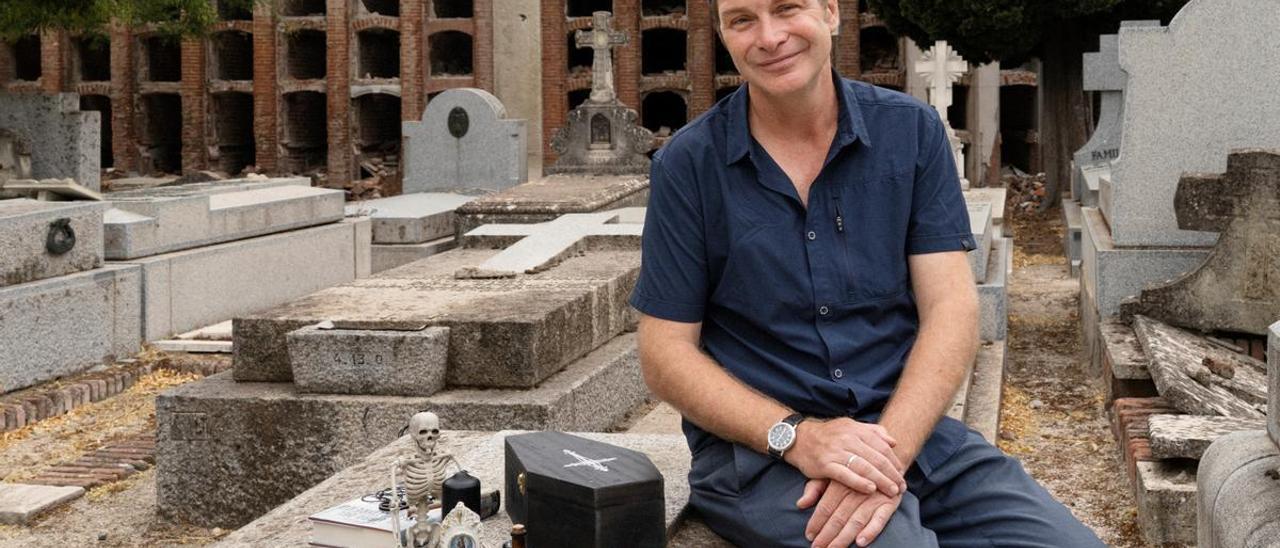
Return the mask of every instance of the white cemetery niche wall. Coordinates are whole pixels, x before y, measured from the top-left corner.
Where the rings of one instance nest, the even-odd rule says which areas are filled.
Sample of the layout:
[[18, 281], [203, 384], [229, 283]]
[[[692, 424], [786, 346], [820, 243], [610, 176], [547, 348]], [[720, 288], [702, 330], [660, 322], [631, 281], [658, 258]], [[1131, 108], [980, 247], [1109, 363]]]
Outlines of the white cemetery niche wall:
[[463, 88], [445, 91], [430, 101], [420, 122], [404, 122], [402, 128], [407, 141], [405, 158], [406, 168], [403, 189], [404, 194], [458, 190], [477, 190], [498, 191], [526, 182], [528, 177], [527, 130], [524, 120], [505, 119], [506, 109], [496, 97], [481, 89]]
[[1275, 40], [1275, 29], [1280, 28], [1280, 12], [1275, 3], [1252, 0], [1191, 0], [1166, 27], [1122, 27], [1119, 36], [1119, 64], [1129, 77], [1125, 88], [1122, 138], [1123, 146], [1113, 166], [1111, 184], [1102, 185], [1100, 201], [1117, 246], [1208, 246], [1216, 239], [1213, 233], [1179, 230], [1174, 213], [1174, 194], [1180, 177], [1184, 172], [1224, 173], [1229, 151], [1238, 148], [1280, 148], [1280, 99], [1280, 71], [1274, 70], [1280, 51], [1280, 40]]

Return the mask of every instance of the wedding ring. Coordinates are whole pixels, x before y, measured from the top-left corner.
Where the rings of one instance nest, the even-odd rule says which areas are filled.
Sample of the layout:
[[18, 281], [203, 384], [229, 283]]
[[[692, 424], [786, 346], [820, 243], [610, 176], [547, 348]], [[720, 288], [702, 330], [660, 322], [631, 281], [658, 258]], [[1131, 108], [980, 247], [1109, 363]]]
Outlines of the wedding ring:
[[847, 460], [844, 467], [848, 468], [855, 462], [856, 462], [859, 457], [855, 454], [851, 454]]

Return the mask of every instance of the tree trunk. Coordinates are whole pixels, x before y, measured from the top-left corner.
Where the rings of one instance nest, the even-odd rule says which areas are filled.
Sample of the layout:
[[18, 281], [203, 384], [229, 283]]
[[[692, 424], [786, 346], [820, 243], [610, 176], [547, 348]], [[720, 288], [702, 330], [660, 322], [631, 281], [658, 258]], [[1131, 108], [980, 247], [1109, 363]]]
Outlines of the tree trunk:
[[1092, 121], [1090, 104], [1082, 86], [1082, 53], [1096, 49], [1096, 34], [1087, 32], [1078, 24], [1058, 24], [1046, 30], [1041, 60], [1042, 66], [1039, 83], [1042, 100], [1039, 134], [1043, 165], [1046, 176], [1045, 196], [1040, 208], [1042, 212], [1059, 205], [1063, 188], [1070, 188], [1071, 163], [1074, 152], [1086, 142]]

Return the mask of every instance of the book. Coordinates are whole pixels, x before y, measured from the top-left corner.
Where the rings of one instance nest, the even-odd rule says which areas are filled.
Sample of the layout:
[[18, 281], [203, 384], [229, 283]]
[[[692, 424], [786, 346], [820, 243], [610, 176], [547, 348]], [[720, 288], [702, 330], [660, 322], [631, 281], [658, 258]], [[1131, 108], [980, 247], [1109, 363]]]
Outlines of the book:
[[[388, 548], [397, 546], [396, 540], [392, 533], [393, 525], [391, 513], [379, 509], [378, 500], [368, 501], [358, 498], [309, 516], [312, 527], [311, 545], [330, 548]], [[415, 524], [415, 520], [408, 516], [408, 510], [398, 510], [401, 541], [411, 546], [413, 544], [406, 542], [409, 536], [408, 530]]]

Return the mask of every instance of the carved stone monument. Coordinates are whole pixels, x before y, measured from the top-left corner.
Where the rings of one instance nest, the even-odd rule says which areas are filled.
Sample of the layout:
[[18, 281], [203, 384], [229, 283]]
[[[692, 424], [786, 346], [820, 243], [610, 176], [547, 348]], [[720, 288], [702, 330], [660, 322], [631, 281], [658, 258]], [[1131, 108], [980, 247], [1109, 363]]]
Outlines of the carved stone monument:
[[963, 189], [967, 190], [970, 185], [964, 174], [964, 156], [961, 141], [948, 121], [947, 112], [953, 101], [952, 85], [969, 70], [968, 63], [951, 48], [946, 41], [937, 41], [929, 50], [925, 51], [915, 66], [916, 73], [925, 78], [928, 86], [929, 102], [937, 111], [946, 128], [947, 134]]
[[1280, 315], [1280, 151], [1246, 149], [1234, 151], [1229, 156], [1227, 173], [1221, 175], [1201, 174], [1184, 175], [1178, 185], [1174, 205], [1179, 227], [1184, 230], [1221, 232], [1217, 243], [1201, 267], [1165, 285], [1144, 290], [1139, 297], [1121, 304], [1122, 317], [1138, 314], [1154, 317], [1173, 324], [1205, 331], [1220, 330], [1265, 335], [1269, 324]]
[[652, 147], [653, 134], [638, 124], [638, 114], [617, 100], [613, 82], [612, 49], [628, 43], [628, 35], [611, 29], [612, 13], [601, 11], [593, 14], [592, 30], [579, 30], [574, 37], [578, 48], [591, 47], [594, 51], [591, 92], [588, 99], [569, 113], [566, 127], [559, 129], [550, 143], [559, 156], [555, 164], [545, 170], [550, 174], [611, 174], [615, 175], [648, 173], [649, 161], [645, 155]]
[[484, 90], [465, 88], [445, 91], [430, 101], [420, 121], [403, 122], [403, 133], [406, 139], [406, 168], [403, 190], [405, 194], [462, 190], [479, 190], [498, 191], [523, 183], [528, 179], [526, 121], [506, 118], [505, 106], [494, 96]]

